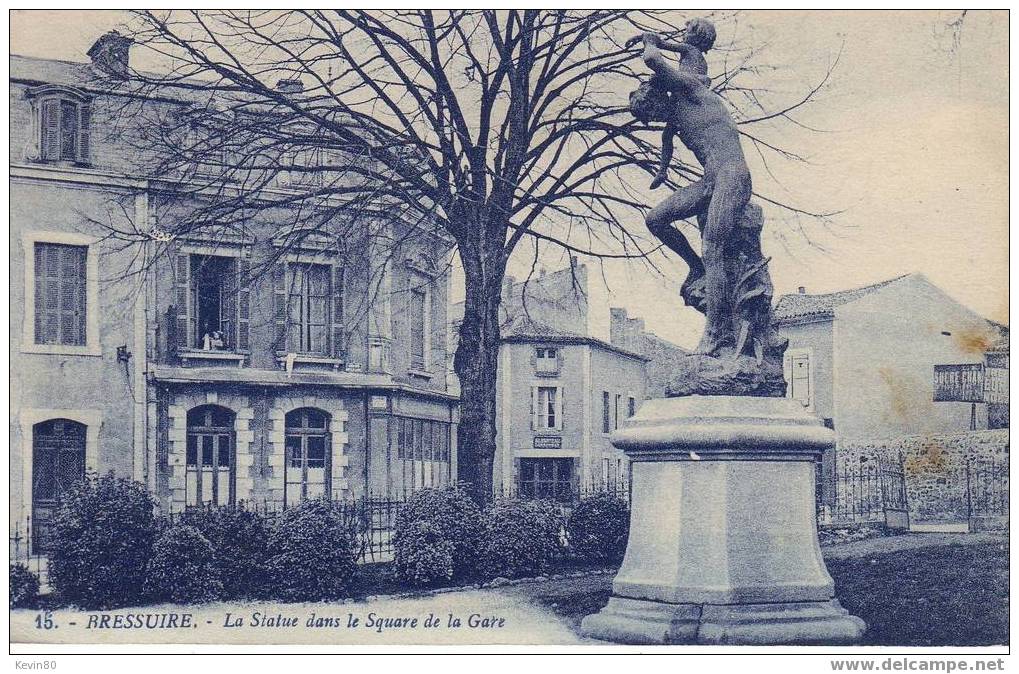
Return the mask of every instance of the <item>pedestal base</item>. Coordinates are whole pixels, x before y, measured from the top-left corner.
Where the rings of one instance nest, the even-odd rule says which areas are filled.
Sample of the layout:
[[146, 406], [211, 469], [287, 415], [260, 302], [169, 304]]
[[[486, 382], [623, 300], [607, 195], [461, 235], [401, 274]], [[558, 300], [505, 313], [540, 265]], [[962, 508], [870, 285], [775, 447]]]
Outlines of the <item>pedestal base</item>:
[[861, 638], [866, 625], [839, 606], [818, 544], [815, 516], [815, 463], [822, 452], [834, 445], [834, 435], [796, 401], [774, 398], [692, 397], [648, 401], [626, 427], [614, 435], [611, 441], [631, 458], [631, 523], [626, 555], [613, 582], [612, 596], [606, 609], [583, 620], [582, 629], [586, 636], [625, 643], [774, 644], [851, 644]]
[[851, 615], [839, 605], [838, 601], [723, 605], [675, 604], [613, 596], [601, 612], [585, 617], [580, 628], [583, 634], [592, 638], [627, 644], [792, 645], [846, 645], [858, 642], [865, 629], [864, 621]]

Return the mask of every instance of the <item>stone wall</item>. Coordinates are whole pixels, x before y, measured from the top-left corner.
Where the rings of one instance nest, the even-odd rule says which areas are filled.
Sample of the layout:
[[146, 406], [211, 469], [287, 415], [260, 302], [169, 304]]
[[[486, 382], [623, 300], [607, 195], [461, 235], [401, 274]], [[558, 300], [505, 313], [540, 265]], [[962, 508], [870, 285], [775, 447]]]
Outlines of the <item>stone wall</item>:
[[[947, 434], [908, 436], [864, 443], [840, 443], [837, 452], [839, 470], [877, 460], [897, 462], [901, 459], [904, 471], [911, 518], [915, 521], [952, 521], [965, 520], [969, 514], [978, 514], [1002, 504], [1007, 509], [1009, 437], [1007, 429]], [[967, 462], [969, 466], [969, 489], [967, 489]]]

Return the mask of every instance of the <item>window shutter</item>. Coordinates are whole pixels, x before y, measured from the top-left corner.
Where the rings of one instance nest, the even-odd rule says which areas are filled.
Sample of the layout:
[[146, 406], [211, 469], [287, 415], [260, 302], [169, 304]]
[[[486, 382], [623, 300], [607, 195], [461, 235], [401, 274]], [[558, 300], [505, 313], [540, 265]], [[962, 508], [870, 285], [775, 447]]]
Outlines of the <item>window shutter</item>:
[[331, 338], [332, 342], [332, 354], [334, 358], [343, 359], [345, 355], [344, 322], [344, 302], [343, 297], [345, 285], [344, 268], [342, 264], [337, 264], [332, 267], [333, 278], [332, 287], [332, 310], [331, 314], [332, 324]]
[[237, 314], [237, 327], [236, 346], [238, 350], [246, 351], [250, 349], [250, 261], [241, 256], [238, 260], [238, 275]]
[[175, 329], [176, 342], [173, 346], [177, 351], [187, 348], [191, 342], [190, 319], [190, 256], [186, 254], [177, 254], [174, 272], [174, 300], [176, 308]]
[[59, 290], [58, 263], [58, 250], [56, 246], [36, 243], [35, 255], [36, 295], [35, 299], [36, 321], [36, 343], [53, 344], [58, 342], [59, 322], [58, 294]]
[[78, 158], [78, 163], [90, 163], [90, 141], [91, 119], [91, 104], [86, 102], [79, 105], [79, 124], [78, 137], [79, 141]]
[[274, 287], [274, 307], [275, 325], [274, 350], [286, 350], [287, 313], [286, 262], [279, 262], [274, 265], [273, 273]]
[[43, 160], [59, 160], [59, 100], [51, 99], [42, 101], [40, 137], [42, 149], [41, 156]]
[[559, 387], [556, 389], [557, 397], [556, 421], [555, 430], [562, 431], [564, 423], [563, 412], [564, 414], [564, 388]]
[[60, 343], [76, 345], [85, 345], [86, 315], [86, 249], [78, 246], [60, 246], [63, 258], [60, 285], [62, 295], [60, 300], [62, 314]]
[[788, 352], [784, 354], [783, 363], [783, 374], [786, 385], [786, 398], [793, 398], [792, 375], [792, 360], [791, 356]]
[[233, 264], [229, 266], [222, 283], [221, 295], [222, 299], [220, 329], [223, 333], [224, 341], [224, 348], [233, 350], [237, 348], [238, 333], [237, 329], [239, 282], [239, 259], [233, 259]]
[[537, 387], [533, 386], [531, 387], [530, 406], [531, 428], [534, 430], [538, 429], [538, 408], [539, 404]]

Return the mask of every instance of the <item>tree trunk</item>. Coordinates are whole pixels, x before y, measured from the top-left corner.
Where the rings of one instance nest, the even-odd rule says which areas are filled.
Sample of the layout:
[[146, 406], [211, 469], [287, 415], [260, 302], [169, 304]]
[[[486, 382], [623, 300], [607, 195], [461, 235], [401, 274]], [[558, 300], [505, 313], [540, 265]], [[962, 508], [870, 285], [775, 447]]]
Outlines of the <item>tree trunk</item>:
[[493, 467], [496, 448], [496, 401], [498, 360], [500, 343], [499, 312], [502, 282], [505, 269], [501, 251], [488, 259], [479, 251], [462, 246], [460, 252], [465, 271], [465, 307], [463, 320], [459, 329], [459, 342], [454, 358], [454, 368], [461, 385], [461, 413], [458, 434], [458, 480], [469, 485], [469, 491], [474, 499], [481, 504], [491, 501], [493, 494]]

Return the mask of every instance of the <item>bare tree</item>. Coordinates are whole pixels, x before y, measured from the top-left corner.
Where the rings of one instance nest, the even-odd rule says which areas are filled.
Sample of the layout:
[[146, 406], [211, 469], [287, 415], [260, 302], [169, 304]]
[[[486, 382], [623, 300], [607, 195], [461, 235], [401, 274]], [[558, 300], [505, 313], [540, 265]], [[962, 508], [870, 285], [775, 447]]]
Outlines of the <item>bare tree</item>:
[[[303, 218], [308, 232], [335, 215], [370, 212], [398, 215], [422, 228], [439, 230], [454, 243], [465, 274], [465, 309], [453, 365], [462, 387], [458, 478], [471, 484], [478, 500], [490, 499], [496, 434], [495, 415], [501, 289], [508, 259], [523, 240], [590, 256], [646, 259], [651, 250], [642, 229], [646, 179], [657, 172], [661, 128], [638, 123], [627, 110], [627, 95], [647, 76], [637, 49], [624, 47], [627, 38], [649, 30], [674, 38], [684, 18], [675, 14], [621, 10], [574, 11], [234, 11], [138, 12], [128, 34], [139, 47], [164, 58], [167, 66], [159, 75], [132, 71], [120, 87], [140, 94], [131, 104], [174, 92], [191, 103], [185, 109], [143, 125], [138, 142], [161, 149], [152, 160], [153, 171], [202, 196], [201, 205], [175, 220], [176, 228], [239, 221], [256, 209], [288, 209]], [[720, 45], [723, 63], [712, 84], [733, 103], [739, 120], [747, 125], [788, 124], [828, 79], [786, 101], [755, 85], [762, 67], [756, 46]], [[744, 133], [762, 157], [799, 158], [757, 133]], [[699, 168], [674, 159], [672, 175], [679, 181], [695, 178]], [[301, 184], [302, 190], [277, 192], [281, 176]], [[713, 17], [724, 30], [737, 24], [733, 14]]]

